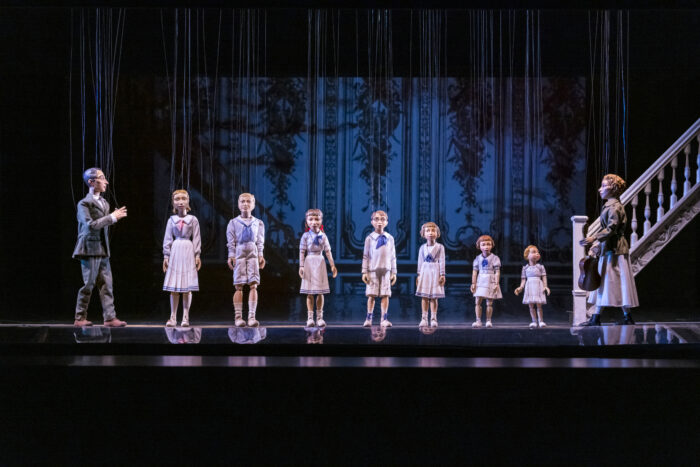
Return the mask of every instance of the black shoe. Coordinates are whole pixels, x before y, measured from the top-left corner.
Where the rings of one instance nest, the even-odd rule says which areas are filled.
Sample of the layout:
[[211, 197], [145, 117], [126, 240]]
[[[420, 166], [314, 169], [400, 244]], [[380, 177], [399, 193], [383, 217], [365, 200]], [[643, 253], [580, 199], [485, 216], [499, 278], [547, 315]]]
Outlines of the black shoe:
[[631, 315], [632, 314], [628, 314], [624, 315], [623, 319], [617, 322], [617, 324], [622, 325], [634, 325], [636, 324]]
[[601, 325], [600, 318], [600, 314], [593, 314], [588, 321], [579, 324], [578, 326], [599, 326]]

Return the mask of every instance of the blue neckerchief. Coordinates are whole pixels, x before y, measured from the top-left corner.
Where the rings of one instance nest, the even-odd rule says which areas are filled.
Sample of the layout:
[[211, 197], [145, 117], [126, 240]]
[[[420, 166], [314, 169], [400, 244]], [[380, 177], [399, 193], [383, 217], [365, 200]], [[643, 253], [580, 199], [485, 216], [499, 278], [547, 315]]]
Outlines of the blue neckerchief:
[[246, 224], [241, 220], [237, 220], [244, 226], [244, 229], [242, 233], [240, 238], [239, 243], [244, 243], [253, 242], [252, 222], [250, 226]]
[[312, 245], [320, 246], [320, 242], [322, 239], [322, 234], [320, 233], [317, 235], [316, 235], [312, 243], [314, 244]]
[[379, 235], [376, 247], [376, 249], [378, 249], [383, 246], [387, 243], [387, 239], [385, 235], [384, 234], [380, 234], [382, 235]]
[[482, 264], [482, 268], [487, 268], [488, 266], [488, 259], [484, 258], [482, 261], [481, 266]]
[[425, 257], [424, 261], [428, 263], [430, 263], [434, 262], [434, 259], [432, 255], [430, 254], [429, 254]]

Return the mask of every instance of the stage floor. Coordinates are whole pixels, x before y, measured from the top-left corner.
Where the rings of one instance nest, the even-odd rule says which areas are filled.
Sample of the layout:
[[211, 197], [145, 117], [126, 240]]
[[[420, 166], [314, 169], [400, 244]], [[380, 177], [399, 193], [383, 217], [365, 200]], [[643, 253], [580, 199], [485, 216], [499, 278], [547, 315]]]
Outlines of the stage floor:
[[551, 325], [546, 328], [531, 329], [524, 325], [502, 325], [491, 328], [472, 329], [470, 325], [442, 325], [437, 328], [419, 328], [414, 325], [397, 325], [387, 328], [376, 326], [365, 328], [358, 325], [335, 325], [322, 328], [275, 323], [255, 328], [240, 328], [217, 325], [167, 328], [161, 325], [135, 324], [116, 329], [100, 326], [78, 328], [71, 325], [48, 324], [0, 325], [0, 358], [5, 365], [168, 366], [185, 366], [404, 367], [607, 367], [700, 367], [700, 322], [669, 323], [641, 323], [632, 326], [608, 325], [597, 327], [572, 327], [564, 325]]

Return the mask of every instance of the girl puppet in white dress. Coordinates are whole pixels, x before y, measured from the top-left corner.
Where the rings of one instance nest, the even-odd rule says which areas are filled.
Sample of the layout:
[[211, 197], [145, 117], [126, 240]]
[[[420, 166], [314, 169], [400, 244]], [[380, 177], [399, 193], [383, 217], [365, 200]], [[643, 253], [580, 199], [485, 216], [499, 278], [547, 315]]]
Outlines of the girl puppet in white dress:
[[[325, 260], [322, 255], [324, 251], [331, 267], [333, 277], [337, 277], [337, 271], [332, 257], [331, 248], [322, 226], [323, 212], [318, 209], [309, 209], [305, 214], [305, 222], [308, 229], [303, 235], [300, 242], [299, 257], [300, 264], [299, 275], [302, 279], [300, 293], [307, 295], [307, 309], [308, 315], [306, 327], [325, 327], [326, 323], [323, 318], [324, 294], [330, 293], [328, 278]], [[316, 322], [314, 322], [314, 295], [316, 306]]]
[[433, 222], [428, 222], [422, 225], [420, 232], [421, 237], [426, 238], [426, 244], [421, 246], [418, 256], [418, 274], [416, 280], [416, 295], [422, 298], [421, 302], [422, 318], [418, 327], [428, 327], [428, 309], [430, 308], [432, 315], [430, 322], [431, 327], [438, 327], [437, 316], [438, 298], [444, 298], [445, 270], [445, 254], [444, 247], [435, 240], [440, 237], [440, 228]]
[[523, 266], [520, 285], [514, 291], [515, 295], [519, 295], [524, 289], [523, 303], [529, 305], [529, 309], [532, 321], [529, 326], [531, 328], [541, 327], [546, 327], [546, 323], [543, 320], [543, 314], [542, 305], [547, 303], [545, 294], [550, 295], [550, 290], [547, 286], [547, 278], [544, 266], [538, 263], [541, 257], [538, 248], [533, 245], [529, 245], [524, 252], [524, 257], [529, 263]]
[[199, 291], [197, 271], [201, 268], [200, 256], [201, 252], [201, 243], [199, 223], [195, 216], [188, 214], [190, 210], [188, 192], [184, 190], [175, 190], [172, 195], [173, 210], [175, 214], [168, 219], [163, 242], [163, 271], [165, 275], [163, 290], [170, 292], [171, 315], [165, 326], [172, 327], [176, 326], [177, 320], [177, 312], [180, 296], [182, 294], [183, 310], [182, 326], [189, 326], [189, 311], [192, 299], [191, 291]]
[[482, 311], [481, 304], [484, 298], [487, 304], [486, 313], [486, 322], [485, 326], [488, 328], [492, 327], [493, 300], [502, 298], [499, 282], [500, 282], [500, 271], [501, 263], [499, 257], [490, 252], [494, 246], [494, 240], [488, 235], [481, 235], [477, 240], [476, 245], [481, 251], [473, 263], [472, 283], [470, 289], [475, 298], [475, 311], [476, 319], [472, 326], [479, 329], [482, 325]]

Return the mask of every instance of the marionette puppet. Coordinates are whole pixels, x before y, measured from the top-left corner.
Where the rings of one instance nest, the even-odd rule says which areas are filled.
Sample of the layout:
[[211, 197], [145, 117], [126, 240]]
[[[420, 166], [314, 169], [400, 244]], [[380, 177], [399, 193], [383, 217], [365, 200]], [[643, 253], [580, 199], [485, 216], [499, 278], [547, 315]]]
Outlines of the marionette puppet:
[[381, 318], [380, 325], [384, 328], [392, 325], [388, 318], [389, 299], [391, 295], [391, 287], [396, 281], [396, 258], [394, 238], [384, 230], [388, 223], [388, 215], [382, 209], [371, 213], [371, 223], [374, 228], [374, 232], [367, 236], [365, 241], [362, 266], [362, 280], [366, 284], [367, 308], [367, 315], [363, 326], [371, 327], [375, 302], [376, 297], [381, 297]]
[[251, 215], [255, 207], [255, 197], [249, 193], [241, 193], [238, 199], [239, 216], [229, 221], [227, 228], [228, 266], [233, 272], [233, 282], [235, 289], [233, 300], [235, 315], [235, 326], [242, 327], [246, 325], [242, 315], [243, 307], [243, 290], [245, 285], [249, 285], [248, 314], [247, 326], [256, 327], [260, 325], [256, 318], [256, 311], [258, 300], [257, 288], [260, 283], [260, 274], [259, 270], [264, 268], [265, 262], [263, 257], [264, 241], [264, 223]]
[[531, 328], [546, 327], [546, 323], [543, 320], [543, 314], [542, 305], [547, 303], [545, 294], [550, 295], [550, 290], [547, 286], [547, 278], [545, 269], [543, 265], [539, 264], [541, 257], [538, 248], [533, 245], [529, 245], [524, 251], [524, 258], [529, 262], [522, 269], [520, 285], [514, 291], [515, 295], [519, 295], [524, 289], [523, 303], [528, 305], [532, 321], [529, 326]]
[[482, 235], [477, 240], [476, 244], [477, 248], [481, 250], [481, 254], [477, 256], [473, 263], [472, 283], [470, 289], [475, 298], [475, 311], [476, 319], [471, 327], [478, 328], [482, 327], [482, 312], [481, 303], [486, 298], [486, 320], [485, 327], [490, 328], [492, 325], [493, 301], [502, 298], [499, 282], [500, 280], [500, 271], [501, 263], [499, 258], [490, 251], [494, 248], [494, 240], [488, 235]]
[[74, 325], [80, 327], [93, 325], [87, 318], [87, 313], [93, 289], [97, 286], [103, 311], [103, 325], [110, 327], [121, 327], [126, 326], [127, 322], [117, 319], [114, 306], [113, 283], [110, 261], [109, 227], [127, 216], [127, 210], [125, 206], [117, 209], [110, 213], [109, 203], [100, 195], [106, 191], [108, 183], [102, 170], [98, 168], [89, 168], [83, 174], [83, 180], [89, 188], [89, 193], [77, 205], [78, 236], [72, 257], [80, 260], [84, 284], [78, 292], [74, 318]]
[[[421, 237], [426, 238], [426, 243], [420, 247], [418, 255], [418, 268], [416, 282], [416, 296], [422, 297], [421, 304], [422, 316], [419, 327], [438, 327], [437, 316], [438, 298], [444, 298], [445, 270], [445, 253], [443, 245], [437, 243], [436, 239], [440, 237], [440, 228], [433, 222], [428, 222], [422, 225], [420, 232]], [[429, 323], [428, 314], [429, 307], [432, 315]]]
[[600, 326], [600, 313], [604, 307], [621, 307], [625, 316], [620, 324], [635, 324], [630, 309], [639, 306], [637, 291], [629, 259], [629, 246], [624, 234], [627, 223], [627, 219], [624, 207], [619, 199], [626, 187], [625, 181], [616, 174], [608, 174], [603, 177], [599, 190], [600, 198], [606, 201], [602, 209], [600, 217], [601, 230], [591, 236], [585, 238], [579, 243], [583, 246], [591, 246], [591, 254], [599, 257], [598, 264], [598, 271], [601, 277], [601, 284], [595, 293], [591, 293], [589, 300], [595, 303], [597, 309], [588, 321], [580, 324], [584, 326]]
[[166, 323], [166, 327], [174, 327], [177, 323], [177, 314], [180, 298], [182, 296], [183, 313], [181, 326], [185, 327], [189, 326], [189, 312], [192, 301], [192, 291], [199, 291], [198, 278], [198, 272], [201, 266], [201, 240], [198, 219], [190, 214], [189, 195], [186, 190], [175, 190], [172, 195], [173, 215], [169, 217], [166, 226], [163, 243], [163, 270], [165, 276], [162, 290], [170, 292], [170, 300], [171, 314], [169, 319]]
[[[323, 318], [324, 294], [330, 293], [326, 264], [322, 255], [324, 251], [331, 267], [333, 277], [337, 277], [337, 271], [332, 257], [331, 248], [322, 226], [323, 212], [318, 209], [309, 209], [304, 216], [307, 230], [301, 237], [299, 251], [299, 274], [301, 281], [300, 293], [307, 295], [307, 318], [306, 327], [325, 327], [326, 323]], [[316, 306], [316, 320], [314, 323], [314, 295]]]

